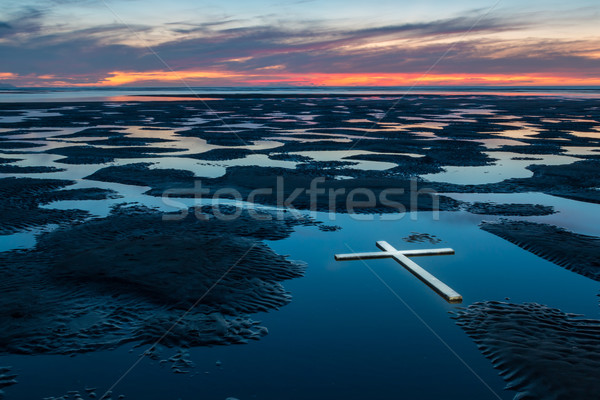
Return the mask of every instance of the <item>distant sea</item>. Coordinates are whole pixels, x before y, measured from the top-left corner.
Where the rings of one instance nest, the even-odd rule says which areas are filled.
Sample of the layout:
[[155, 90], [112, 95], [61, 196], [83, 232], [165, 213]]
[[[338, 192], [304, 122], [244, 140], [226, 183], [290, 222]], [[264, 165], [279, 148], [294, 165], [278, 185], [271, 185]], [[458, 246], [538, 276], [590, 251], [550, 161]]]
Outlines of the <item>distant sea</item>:
[[586, 98], [600, 98], [600, 86], [547, 86], [543, 87], [513, 86], [421, 86], [417, 87], [99, 87], [73, 88], [69, 87], [53, 88], [0, 88], [0, 102], [45, 102], [96, 101], [126, 101], [175, 100], [181, 99], [192, 100], [197, 97], [209, 96], [213, 98], [217, 95], [235, 95], [272, 94], [277, 95], [288, 94], [296, 96], [309, 95], [375, 95], [399, 97], [407, 95], [461, 95], [548, 96]]

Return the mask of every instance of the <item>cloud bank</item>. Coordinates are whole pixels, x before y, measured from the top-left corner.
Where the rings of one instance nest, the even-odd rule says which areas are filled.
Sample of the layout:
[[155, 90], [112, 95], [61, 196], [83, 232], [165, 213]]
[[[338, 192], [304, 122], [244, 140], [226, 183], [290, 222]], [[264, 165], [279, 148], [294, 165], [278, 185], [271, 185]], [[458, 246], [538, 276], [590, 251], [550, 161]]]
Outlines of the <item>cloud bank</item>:
[[262, 23], [236, 19], [230, 16], [197, 23], [186, 21], [157, 24], [128, 24], [118, 18], [110, 24], [83, 24], [78, 27], [46, 23], [47, 10], [28, 8], [0, 23], [0, 81], [22, 86], [89, 85], [155, 85], [180, 86], [185, 82], [194, 85], [276, 85], [280, 84], [335, 85], [398, 85], [415, 83], [456, 84], [508, 83], [521, 84], [600, 84], [600, 40], [584, 34], [561, 38], [540, 35], [538, 28], [544, 24], [526, 15], [507, 14], [482, 16], [482, 11], [431, 21], [361, 25], [332, 23], [327, 20], [267, 20]]

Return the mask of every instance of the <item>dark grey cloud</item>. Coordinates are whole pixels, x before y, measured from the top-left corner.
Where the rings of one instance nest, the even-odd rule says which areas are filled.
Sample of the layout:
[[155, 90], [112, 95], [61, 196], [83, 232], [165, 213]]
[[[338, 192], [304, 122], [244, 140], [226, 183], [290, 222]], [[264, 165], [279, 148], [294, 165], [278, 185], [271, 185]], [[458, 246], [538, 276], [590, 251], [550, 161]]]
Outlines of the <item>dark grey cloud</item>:
[[9, 28], [7, 29], [0, 29], [0, 38], [9, 39], [18, 34], [26, 34], [32, 36], [40, 34], [42, 26], [42, 19], [46, 12], [38, 8], [29, 7], [25, 7], [17, 14], [11, 16], [9, 20], [0, 23], [0, 28]]
[[463, 34], [469, 32], [475, 33], [480, 32], [498, 32], [517, 29], [527, 25], [523, 22], [514, 20], [506, 20], [499, 18], [493, 18], [489, 17], [480, 19], [471, 17], [459, 17], [455, 18], [428, 22], [396, 25], [368, 28], [354, 31], [353, 34], [357, 36], [363, 35], [367, 37], [375, 35], [376, 36], [384, 34], [405, 34], [404, 37], [414, 37], [438, 35]]
[[168, 27], [174, 32], [185, 34], [191, 34], [201, 32], [209, 32], [216, 27], [221, 26], [228, 24], [242, 22], [242, 20], [233, 18], [223, 18], [223, 19], [206, 22], [198, 23], [192, 23], [188, 21], [183, 21], [169, 22], [164, 25]]
[[[200, 64], [207, 60], [214, 62], [225, 61], [233, 58], [256, 57], [257, 61], [245, 64], [257, 68], [275, 64], [285, 64], [291, 68], [295, 67], [285, 60], [310, 60], [325, 55], [341, 57], [348, 64], [348, 56], [340, 53], [339, 47], [371, 42], [380, 39], [432, 38], [438, 36], [456, 35], [476, 31], [495, 32], [518, 28], [514, 22], [506, 23], [496, 20], [483, 21], [488, 25], [473, 28], [475, 20], [467, 18], [454, 19], [418, 24], [395, 25], [352, 30], [341, 30], [325, 29], [316, 25], [308, 29], [294, 30], [271, 26], [260, 26], [233, 28], [214, 31], [208, 37], [204, 37], [163, 44], [157, 47], [158, 51], [168, 59], [173, 60], [174, 65], [180, 68], [185, 68], [187, 63], [198, 57]], [[353, 53], [352, 58], [362, 56]], [[371, 54], [367, 49], [362, 53]], [[232, 64], [233, 67], [241, 64]]]
[[[488, 47], [484, 50], [480, 49], [477, 41], [459, 43], [447, 55], [448, 45], [429, 45], [416, 48], [398, 49], [391, 51], [364, 51], [344, 54], [331, 50], [325, 50], [317, 52], [293, 52], [285, 54], [276, 54], [250, 60], [237, 67], [248, 72], [270, 65], [284, 65], [286, 71], [297, 73], [414, 73], [418, 74], [427, 71], [442, 55], [446, 54], [442, 62], [437, 65], [431, 73], [455, 74], [529, 74], [533, 73], [558, 74], [577, 71], [600, 75], [600, 60], [574, 55], [559, 53], [546, 42], [547, 48], [540, 44], [537, 48], [534, 56], [526, 50], [499, 58], [494, 55], [504, 47], [500, 42], [497, 48]], [[223, 63], [230, 69], [235, 68], [234, 63]]]

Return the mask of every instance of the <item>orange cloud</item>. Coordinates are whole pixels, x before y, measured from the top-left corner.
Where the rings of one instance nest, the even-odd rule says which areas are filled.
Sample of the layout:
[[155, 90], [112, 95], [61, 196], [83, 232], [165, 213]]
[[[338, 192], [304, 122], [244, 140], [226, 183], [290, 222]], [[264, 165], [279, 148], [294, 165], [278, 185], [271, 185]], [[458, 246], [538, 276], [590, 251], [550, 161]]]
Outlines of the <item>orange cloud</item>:
[[130, 72], [116, 71], [110, 73], [108, 77], [99, 82], [82, 84], [88, 86], [116, 86], [132, 84], [142, 84], [146, 82], [162, 82], [187, 83], [195, 85], [208, 81], [218, 81], [226, 85], [268, 85], [285, 84], [319, 86], [400, 86], [423, 85], [498, 85], [552, 86], [569, 85], [600, 85], [600, 77], [590, 78], [563, 76], [551, 76], [535, 74], [523, 75], [498, 74], [494, 75], [459, 74], [374, 74], [332, 73], [298, 74], [279, 72], [270, 74], [266, 73], [245, 74], [226, 71], [168, 71]]
[[587, 78], [563, 76], [551, 76], [531, 74], [527, 75], [510, 75], [506, 74], [490, 75], [462, 74], [430, 74], [426, 75], [412, 74], [317, 74], [306, 76], [307, 80], [313, 84], [327, 86], [409, 86], [413, 85], [422, 86], [443, 86], [448, 85], [479, 86], [508, 86], [512, 85], [539, 86], [582, 85], [600, 85], [600, 78]]
[[189, 80], [197, 81], [203, 79], [229, 79], [243, 77], [244, 75], [226, 72], [202, 71], [169, 71], [131, 72], [115, 71], [108, 74], [110, 75], [101, 81], [93, 84], [85, 84], [92, 86], [115, 86], [152, 81], [153, 82], [185, 82]]
[[266, 85], [325, 86], [481, 86], [523, 86], [600, 85], [600, 77], [587, 77], [563, 75], [525, 74], [518, 75], [504, 74], [485, 75], [473, 74], [437, 74], [369, 73], [309, 73], [305, 74], [287, 73], [281, 70], [280, 65], [249, 73], [243, 73], [227, 71], [190, 71], [149, 71], [143, 72], [113, 71], [102, 77], [85, 76], [19, 75], [11, 73], [0, 73], [0, 79], [12, 79], [16, 85], [23, 84], [30, 86], [75, 86], [80, 87], [113, 86], [150, 86], [161, 85], [182, 86], [186, 84], [193, 86], [211, 85], [230, 86], [262, 86]]

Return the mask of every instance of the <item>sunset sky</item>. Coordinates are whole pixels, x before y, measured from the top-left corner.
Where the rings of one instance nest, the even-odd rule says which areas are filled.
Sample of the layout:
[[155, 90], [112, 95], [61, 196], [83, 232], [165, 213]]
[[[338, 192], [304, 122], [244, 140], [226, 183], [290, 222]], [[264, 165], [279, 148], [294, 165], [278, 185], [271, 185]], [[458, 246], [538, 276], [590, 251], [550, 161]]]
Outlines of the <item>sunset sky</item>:
[[474, 85], [600, 85], [600, 4], [599, 0], [547, 1], [496, 0], [492, 1], [408, 1], [304, 0], [291, 1], [105, 0], [26, 0], [10, 2], [1, 0], [0, 15], [0, 85], [29, 86], [276, 86], [303, 85], [347, 86]]

